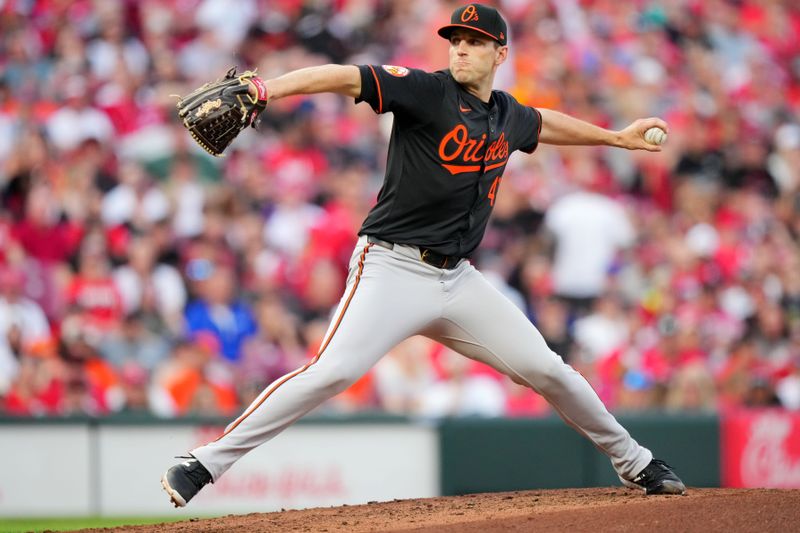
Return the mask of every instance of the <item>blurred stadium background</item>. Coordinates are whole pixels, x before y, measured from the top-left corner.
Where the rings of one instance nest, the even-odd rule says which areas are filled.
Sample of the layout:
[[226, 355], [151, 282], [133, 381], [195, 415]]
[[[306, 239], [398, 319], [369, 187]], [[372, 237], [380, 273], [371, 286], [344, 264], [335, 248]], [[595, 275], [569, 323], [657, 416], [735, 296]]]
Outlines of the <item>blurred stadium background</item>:
[[[335, 95], [287, 98], [268, 107], [258, 131], [244, 132], [224, 159], [213, 159], [196, 146], [176, 119], [173, 94], [182, 94], [238, 65], [270, 78], [292, 69], [329, 62], [391, 64], [434, 70], [446, 67], [446, 45], [434, 32], [460, 2], [428, 0], [0, 0], [0, 515], [167, 513], [166, 499], [142, 490], [140, 500], [124, 492], [134, 470], [152, 493], [173, 455], [209, 438], [268, 384], [313, 356], [344, 286], [347, 258], [382, 180], [390, 119]], [[540, 147], [533, 157], [512, 157], [487, 235], [472, 261], [524, 310], [556, 351], [586, 376], [611, 410], [630, 423], [633, 434], [673, 462], [690, 484], [800, 487], [800, 6], [792, 0], [504, 0], [490, 3], [502, 9], [511, 26], [511, 59], [499, 70], [498, 85], [528, 105], [555, 108], [612, 129], [652, 114], [670, 122], [669, 141], [661, 155], [605, 149]], [[541, 397], [423, 338], [413, 338], [394, 349], [362, 380], [263, 450], [208, 501], [206, 509], [242, 511], [508, 488], [614, 483], [601, 458], [565, 430]], [[410, 484], [393, 492], [368, 484], [369, 477], [394, 462]], [[509, 461], [528, 455], [520, 480], [489, 480], [509, 451]], [[29, 497], [45, 480], [58, 495], [77, 480], [73, 505]], [[540, 473], [556, 461], [562, 477]], [[48, 465], [31, 475], [36, 460]]]

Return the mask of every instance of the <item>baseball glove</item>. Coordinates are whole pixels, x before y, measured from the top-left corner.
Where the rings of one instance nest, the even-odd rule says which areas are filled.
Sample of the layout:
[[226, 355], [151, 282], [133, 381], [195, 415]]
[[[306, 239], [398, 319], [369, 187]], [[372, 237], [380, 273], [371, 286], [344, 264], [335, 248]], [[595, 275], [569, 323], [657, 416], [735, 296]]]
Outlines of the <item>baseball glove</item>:
[[[206, 84], [180, 99], [177, 104], [178, 113], [184, 125], [198, 144], [215, 157], [219, 157], [243, 129], [248, 126], [255, 127], [258, 116], [265, 109], [268, 98], [266, 87], [254, 71], [246, 71], [237, 76], [236, 67], [232, 67], [223, 78]], [[252, 85], [258, 96], [251, 96], [249, 90]]]

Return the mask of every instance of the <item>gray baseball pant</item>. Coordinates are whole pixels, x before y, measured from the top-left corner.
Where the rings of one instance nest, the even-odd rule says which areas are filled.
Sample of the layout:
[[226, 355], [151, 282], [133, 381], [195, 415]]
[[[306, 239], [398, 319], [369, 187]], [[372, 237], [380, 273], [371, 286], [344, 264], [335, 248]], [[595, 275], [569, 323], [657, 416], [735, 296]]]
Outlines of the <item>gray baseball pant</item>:
[[369, 243], [363, 235], [359, 240], [351, 259], [346, 289], [317, 355], [305, 365], [270, 384], [218, 439], [191, 451], [216, 480], [246, 453], [269, 440], [321, 403], [346, 389], [363, 375], [386, 353], [403, 340], [416, 334], [424, 334], [469, 357], [487, 364], [545, 397], [564, 420], [608, 456], [618, 474], [627, 480], [634, 477], [652, 460], [652, 452], [638, 444], [607, 410], [587, 381], [548, 347], [542, 336], [522, 312], [498, 291], [465, 259], [453, 270], [440, 269], [422, 262], [418, 247], [396, 244], [393, 249]]

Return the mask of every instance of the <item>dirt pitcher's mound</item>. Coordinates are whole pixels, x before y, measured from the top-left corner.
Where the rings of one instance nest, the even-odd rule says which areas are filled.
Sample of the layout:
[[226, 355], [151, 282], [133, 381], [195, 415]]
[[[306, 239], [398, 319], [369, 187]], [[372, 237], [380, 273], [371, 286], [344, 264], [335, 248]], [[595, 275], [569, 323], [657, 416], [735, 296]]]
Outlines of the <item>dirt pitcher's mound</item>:
[[203, 532], [401, 532], [528, 532], [623, 532], [660, 531], [683, 532], [736, 532], [797, 531], [800, 523], [800, 490], [747, 489], [690, 489], [686, 496], [648, 496], [623, 488], [522, 491], [376, 503], [365, 505], [246, 515], [138, 527], [118, 528], [112, 531]]

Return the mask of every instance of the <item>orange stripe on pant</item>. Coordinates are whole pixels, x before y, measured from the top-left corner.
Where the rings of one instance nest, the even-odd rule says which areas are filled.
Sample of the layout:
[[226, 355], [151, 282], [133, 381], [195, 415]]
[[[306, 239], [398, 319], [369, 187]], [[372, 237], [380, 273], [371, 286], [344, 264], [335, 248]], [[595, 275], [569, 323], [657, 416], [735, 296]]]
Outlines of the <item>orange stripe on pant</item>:
[[307, 370], [319, 360], [335, 334], [350, 304], [358, 286], [363, 272], [365, 257], [369, 250], [374, 245], [368, 244], [364, 248], [360, 257], [358, 265], [358, 271], [353, 286], [338, 318], [328, 337], [323, 344], [315, 357], [305, 365], [299, 369], [287, 375], [274, 385], [261, 399], [230, 425], [228, 429], [213, 442], [218, 441], [227, 435], [264, 403], [265, 400], [276, 390], [286, 382]]

